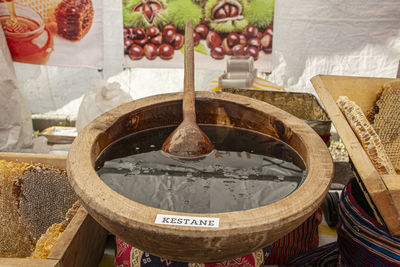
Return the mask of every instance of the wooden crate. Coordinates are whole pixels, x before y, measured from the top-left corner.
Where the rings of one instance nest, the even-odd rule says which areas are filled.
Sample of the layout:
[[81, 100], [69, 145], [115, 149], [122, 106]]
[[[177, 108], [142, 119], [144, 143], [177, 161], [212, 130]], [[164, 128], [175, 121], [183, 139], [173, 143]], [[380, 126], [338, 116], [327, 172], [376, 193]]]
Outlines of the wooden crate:
[[301, 119], [309, 125], [315, 131], [321, 136], [330, 136], [331, 122], [328, 116], [314, 95], [309, 93], [288, 92], [276, 91], [269, 91], [233, 88], [224, 88], [220, 91], [245, 96], [265, 102], [275, 106]]
[[311, 81], [335, 127], [344, 144], [355, 167], [356, 174], [358, 174], [360, 181], [365, 188], [372, 207], [378, 212], [392, 235], [396, 236], [400, 236], [400, 175], [379, 175], [350, 126], [337, 105], [336, 101], [338, 97], [344, 95], [359, 105], [364, 113], [372, 107], [377, 92], [383, 84], [394, 79], [388, 78], [377, 78], [357, 77], [341, 76], [319, 75], [312, 78]]
[[[0, 258], [0, 266], [26, 266], [33, 267], [64, 266], [68, 267], [73, 266], [97, 266], [103, 254], [106, 239], [107, 235], [107, 231], [96, 222], [87, 212], [82, 206], [78, 211], [61, 235], [60, 238], [50, 253], [47, 259], [13, 258]], [[57, 168], [62, 169], [66, 169], [66, 156], [42, 154], [5, 153], [0, 153], [0, 159], [15, 162], [40, 163]]]

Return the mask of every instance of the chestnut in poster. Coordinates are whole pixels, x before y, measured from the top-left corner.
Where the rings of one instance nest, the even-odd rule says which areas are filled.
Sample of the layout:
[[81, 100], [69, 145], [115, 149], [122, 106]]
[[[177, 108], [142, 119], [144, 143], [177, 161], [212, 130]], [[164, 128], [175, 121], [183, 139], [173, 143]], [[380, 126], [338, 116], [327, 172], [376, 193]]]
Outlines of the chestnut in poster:
[[101, 2], [98, 0], [0, 0], [0, 22], [6, 37], [7, 43], [14, 61], [23, 63], [57, 65], [68, 66], [85, 66], [98, 68], [102, 68], [103, 54], [103, 45], [93, 46], [93, 44], [103, 44], [101, 18]]
[[194, 27], [195, 56], [196, 68], [215, 69], [225, 69], [226, 65], [225, 58], [234, 55], [248, 55], [253, 57], [255, 61], [255, 67], [262, 71], [272, 71], [272, 54], [274, 0], [123, 0], [124, 46], [124, 66], [129, 67], [183, 68], [183, 41], [185, 20], [192, 19]]

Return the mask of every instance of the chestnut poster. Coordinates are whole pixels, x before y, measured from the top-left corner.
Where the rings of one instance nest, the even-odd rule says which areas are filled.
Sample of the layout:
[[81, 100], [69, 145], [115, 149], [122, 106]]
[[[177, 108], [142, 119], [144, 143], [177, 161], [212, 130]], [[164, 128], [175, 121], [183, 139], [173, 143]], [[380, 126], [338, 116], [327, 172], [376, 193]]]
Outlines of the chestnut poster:
[[74, 66], [102, 68], [103, 60], [102, 5], [101, 0], [0, 0], [0, 19], [13, 60], [17, 62], [46, 65]]
[[222, 70], [226, 69], [226, 59], [232, 55], [251, 55], [255, 60], [255, 67], [260, 71], [268, 72], [272, 70], [272, 48], [274, 0], [123, 0], [124, 46], [124, 66], [129, 67], [183, 68], [183, 34], [186, 20], [192, 19], [194, 24], [195, 68]]

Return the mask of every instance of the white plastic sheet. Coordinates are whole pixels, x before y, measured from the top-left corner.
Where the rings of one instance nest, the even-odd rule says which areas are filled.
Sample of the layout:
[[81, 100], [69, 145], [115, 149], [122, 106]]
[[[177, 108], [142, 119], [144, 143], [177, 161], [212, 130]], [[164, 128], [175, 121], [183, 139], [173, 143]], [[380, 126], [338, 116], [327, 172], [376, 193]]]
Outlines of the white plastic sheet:
[[95, 87], [89, 90], [85, 95], [79, 108], [76, 125], [78, 132], [82, 130], [86, 125], [98, 116], [114, 108], [123, 103], [133, 101], [129, 94], [123, 91], [118, 83], [109, 83], [103, 80], [99, 80]]
[[14, 70], [10, 54], [7, 46], [2, 28], [0, 28], [0, 151], [17, 151], [24, 148], [30, 147], [32, 143], [32, 128], [31, 113], [21, 94], [18, 89]]
[[[320, 74], [353, 75], [395, 78], [400, 58], [400, 0], [355, 0], [351, 1], [337, 0], [277, 0], [274, 21], [274, 45], [272, 74], [265, 78], [289, 91], [315, 92], [309, 80], [315, 75]], [[122, 89], [130, 94], [135, 99], [155, 94], [182, 91], [183, 83], [183, 69], [128, 69], [122, 72], [122, 32], [121, 1], [105, 0], [104, 17], [108, 19], [104, 26], [105, 59], [104, 72], [100, 73], [92, 69], [82, 69], [16, 64], [21, 90], [26, 98], [33, 113], [44, 113], [53, 111], [61, 115], [76, 115], [83, 95], [101, 78], [106, 79], [110, 82], [119, 82]], [[218, 71], [196, 69], [196, 90], [206, 90], [210, 82], [224, 71], [225, 65]]]
[[289, 0], [284, 0], [276, 2], [274, 26], [274, 44], [273, 59], [274, 69], [269, 79], [290, 91], [315, 92], [309, 80], [314, 76], [320, 74], [385, 77], [396, 77], [400, 56], [400, 0], [355, 0], [351, 1], [337, 0], [309, 0], [305, 1]]

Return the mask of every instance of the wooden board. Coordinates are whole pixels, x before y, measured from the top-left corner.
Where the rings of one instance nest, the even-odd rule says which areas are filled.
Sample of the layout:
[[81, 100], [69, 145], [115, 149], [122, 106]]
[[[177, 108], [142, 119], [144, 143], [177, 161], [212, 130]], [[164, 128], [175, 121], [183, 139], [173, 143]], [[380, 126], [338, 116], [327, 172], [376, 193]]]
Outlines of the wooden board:
[[[32, 267], [41, 266], [45, 267], [50, 266], [64, 266], [68, 267], [77, 266], [97, 266], [103, 254], [106, 238], [108, 232], [95, 221], [87, 212], [84, 207], [80, 207], [77, 212], [60, 237], [60, 238], [52, 250], [47, 259], [11, 258], [0, 258], [0, 266], [34, 266]], [[19, 153], [12, 153], [0, 152], [0, 160], [5, 160], [15, 162], [40, 163], [57, 168], [65, 169], [66, 165], [66, 156], [62, 155], [37, 154]]]
[[372, 106], [377, 92], [384, 83], [394, 79], [388, 78], [378, 78], [358, 77], [319, 75], [311, 79], [312, 83], [341, 138], [362, 181], [374, 206], [381, 216], [384, 222], [393, 236], [400, 236], [400, 192], [399, 187], [400, 179], [400, 175], [385, 177], [380, 176], [345, 118], [338, 107], [336, 101], [338, 97], [344, 95], [359, 105], [364, 113]]
[[97, 265], [103, 254], [106, 238], [108, 232], [95, 221], [82, 206], [76, 214], [52, 250], [47, 259], [52, 259], [59, 260], [60, 266], [97, 266]]
[[23, 266], [30, 267], [48, 267], [59, 266], [58, 264], [58, 260], [39, 259], [19, 258], [0, 258], [0, 266], [5, 267], [19, 267]]
[[16, 153], [0, 152], [0, 159], [3, 160], [15, 162], [36, 163], [46, 164], [55, 168], [64, 169], [65, 171], [66, 167], [66, 156], [64, 155], [41, 154], [23, 153]]

